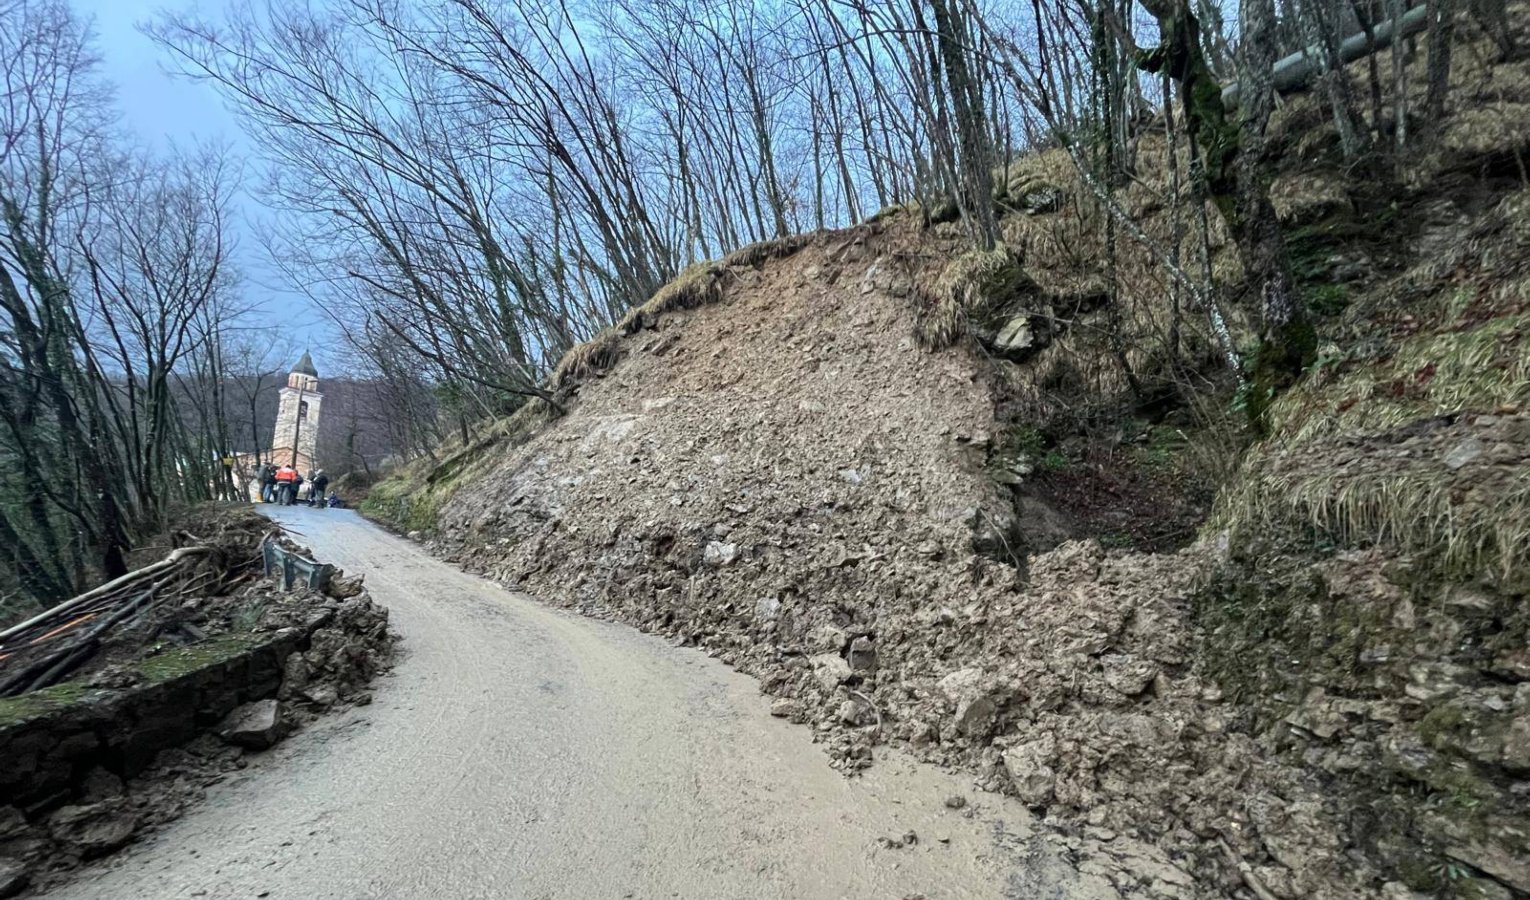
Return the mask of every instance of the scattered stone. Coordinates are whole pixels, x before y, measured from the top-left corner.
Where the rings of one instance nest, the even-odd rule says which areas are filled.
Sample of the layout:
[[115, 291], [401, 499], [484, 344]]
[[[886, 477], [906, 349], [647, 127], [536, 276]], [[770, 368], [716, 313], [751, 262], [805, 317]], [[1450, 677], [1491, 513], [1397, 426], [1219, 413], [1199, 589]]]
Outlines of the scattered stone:
[[986, 736], [992, 732], [996, 720], [997, 710], [992, 700], [984, 695], [958, 704], [955, 717], [956, 725], [959, 732], [969, 737], [977, 738]]
[[810, 660], [815, 679], [824, 691], [832, 693], [853, 674], [848, 662], [836, 653], [813, 655]]
[[122, 847], [130, 840], [138, 825], [137, 817], [118, 801], [106, 801], [100, 803], [62, 807], [49, 818], [49, 829], [54, 838], [84, 859], [91, 859], [108, 854]]
[[1494, 660], [1491, 671], [1496, 675], [1505, 678], [1523, 682], [1530, 682], [1530, 649], [1524, 648], [1520, 648], [1505, 651], [1497, 656]]
[[703, 558], [704, 563], [713, 567], [720, 567], [730, 565], [739, 558], [739, 548], [737, 544], [717, 541], [708, 543], [704, 549]]
[[967, 803], [966, 798], [960, 795], [951, 795], [946, 798], [945, 803], [946, 807], [954, 810], [963, 808]]
[[28, 829], [28, 823], [23, 813], [13, 806], [0, 806], [0, 841], [6, 840], [25, 833]]
[[1029, 806], [1036, 807], [1045, 805], [1052, 800], [1056, 781], [1056, 774], [1051, 765], [1056, 756], [1056, 740], [1049, 732], [1039, 739], [1015, 746], [1003, 753], [1003, 764], [1018, 797]]
[[1516, 854], [1499, 844], [1479, 841], [1467, 841], [1460, 844], [1447, 846], [1445, 850], [1446, 855], [1466, 863], [1518, 891], [1530, 893], [1530, 859]]
[[1104, 660], [1104, 677], [1107, 684], [1113, 689], [1129, 697], [1134, 697], [1142, 694], [1152, 685], [1160, 670], [1157, 666], [1147, 661], [1116, 655], [1112, 655]]
[[863, 636], [853, 639], [847, 657], [848, 666], [853, 670], [863, 672], [875, 670], [876, 666], [876, 651], [870, 638]]
[[122, 796], [125, 789], [121, 778], [99, 766], [92, 769], [86, 776], [81, 785], [81, 794], [85, 801], [93, 803]]
[[1483, 443], [1474, 437], [1470, 437], [1458, 444], [1449, 451], [1442, 460], [1444, 465], [1453, 471], [1458, 470], [1482, 457], [1486, 450]]
[[289, 655], [284, 665], [282, 685], [279, 697], [284, 699], [301, 694], [308, 684], [311, 676], [309, 665], [302, 654], [294, 653]]
[[964, 668], [951, 673], [940, 680], [938, 686], [948, 699], [956, 704], [955, 723], [957, 731], [969, 737], [982, 737], [991, 732], [997, 715], [998, 707], [994, 697], [991, 678], [978, 668]]
[[310, 688], [303, 693], [303, 697], [316, 706], [323, 708], [327, 708], [336, 704], [340, 698], [337, 690], [333, 685], [325, 683]]
[[994, 342], [997, 349], [1004, 351], [1016, 351], [1030, 348], [1035, 342], [1035, 337], [1032, 330], [1030, 316], [1026, 314], [1012, 318], [1001, 328]]
[[795, 700], [788, 698], [778, 698], [772, 702], [769, 708], [770, 715], [780, 718], [795, 718], [800, 712], [800, 704]]
[[276, 699], [268, 699], [246, 704], [233, 710], [219, 727], [218, 732], [223, 739], [235, 745], [257, 750], [267, 749], [276, 743], [282, 735], [283, 721], [281, 707]]
[[364, 574], [358, 574], [354, 576], [346, 576], [338, 575], [331, 577], [325, 586], [324, 590], [327, 595], [336, 599], [348, 599], [359, 595], [364, 592]]
[[858, 727], [868, 724], [872, 721], [873, 714], [864, 702], [857, 699], [850, 699], [842, 702], [837, 711], [837, 717], [842, 723], [851, 727]]
[[755, 616], [762, 621], [772, 621], [776, 619], [781, 607], [781, 601], [774, 597], [764, 597], [756, 601], [755, 608]]
[[1506, 770], [1520, 776], [1530, 775], [1530, 713], [1514, 718], [1510, 724], [1503, 742], [1501, 763]]

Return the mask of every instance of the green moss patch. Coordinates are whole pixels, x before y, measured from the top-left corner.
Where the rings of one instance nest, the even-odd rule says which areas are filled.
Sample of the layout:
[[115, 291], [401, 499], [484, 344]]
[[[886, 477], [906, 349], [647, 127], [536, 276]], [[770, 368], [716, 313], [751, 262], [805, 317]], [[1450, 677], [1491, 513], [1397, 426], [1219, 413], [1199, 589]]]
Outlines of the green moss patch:
[[18, 696], [0, 699], [0, 727], [10, 726], [53, 713], [77, 704], [93, 693], [92, 689], [80, 684], [65, 683]]
[[150, 684], [162, 683], [192, 672], [233, 659], [257, 645], [258, 641], [248, 638], [232, 636], [226, 636], [194, 645], [172, 649], [140, 660], [133, 667], [142, 673]]

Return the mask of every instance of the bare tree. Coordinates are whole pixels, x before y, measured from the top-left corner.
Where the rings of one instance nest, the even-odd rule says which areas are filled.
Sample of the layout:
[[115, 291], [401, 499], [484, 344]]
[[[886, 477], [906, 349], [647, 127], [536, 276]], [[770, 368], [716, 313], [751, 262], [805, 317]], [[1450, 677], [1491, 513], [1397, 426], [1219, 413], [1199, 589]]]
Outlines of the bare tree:
[[229, 179], [218, 155], [156, 157], [122, 146], [111, 128], [110, 94], [97, 76], [89, 32], [59, 0], [14, 0], [6, 5], [0, 39], [6, 86], [0, 116], [0, 315], [0, 454], [20, 476], [0, 497], [0, 529], [19, 568], [20, 588], [36, 599], [58, 597], [94, 577], [125, 572], [125, 554], [135, 541], [159, 526], [168, 504], [209, 494], [219, 403], [211, 404], [206, 418], [181, 416], [178, 380], [191, 372], [220, 327], [214, 310], [229, 288], [225, 223]]

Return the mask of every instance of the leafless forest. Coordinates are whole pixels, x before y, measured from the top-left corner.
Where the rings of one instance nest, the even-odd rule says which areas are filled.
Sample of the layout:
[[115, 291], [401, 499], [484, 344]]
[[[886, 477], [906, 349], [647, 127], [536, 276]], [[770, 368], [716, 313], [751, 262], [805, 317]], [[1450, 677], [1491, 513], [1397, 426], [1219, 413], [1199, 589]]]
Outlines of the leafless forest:
[[[0, 198], [5, 220], [0, 236], [0, 463], [7, 474], [0, 492], [0, 594], [22, 603], [66, 596], [100, 574], [120, 574], [128, 551], [158, 529], [176, 503], [232, 495], [234, 481], [218, 460], [238, 444], [273, 368], [272, 337], [251, 329], [245, 283], [231, 264], [233, 195], [245, 189], [272, 211], [269, 257], [335, 321], [375, 395], [369, 405], [407, 453], [425, 452], [443, 433], [530, 402], [556, 402], [546, 376], [558, 360], [692, 265], [756, 242], [860, 222], [891, 206], [915, 207], [927, 222], [957, 222], [974, 250], [990, 252], [1002, 241], [995, 210], [1050, 203], [1047, 192], [1014, 176], [1016, 162], [1038, 149], [1064, 149], [1103, 224], [1075, 251], [1110, 259], [1127, 252], [1152, 258], [1175, 315], [1149, 352], [1176, 362], [1189, 333], [1204, 333], [1229, 378], [1268, 395], [1310, 362], [1313, 348], [1270, 199], [1264, 136], [1281, 91], [1309, 89], [1339, 130], [1345, 162], [1387, 176], [1443, 112], [1455, 23], [1466, 13], [1491, 33], [1506, 10], [1495, 0], [1433, 0], [1413, 10], [1402, 0], [1243, 0], [1237, 7], [1192, 0], [1025, 2], [1018, 0], [614, 0], [598, 4], [517, 0], [344, 0], [243, 4], [219, 19], [172, 17], [145, 24], [172, 70], [210, 85], [236, 110], [258, 156], [242, 160], [215, 146], [152, 154], [118, 123], [88, 22], [59, 0], [0, 0]], [[1151, 232], [1120, 192], [1136, 182], [1142, 136], [1166, 140], [1169, 172], [1156, 206], [1173, 212], [1171, 241]], [[1230, 236], [1252, 292], [1227, 297], [1201, 247], [1219, 230]], [[1383, 44], [1407, 32], [1413, 51], [1373, 57], [1363, 78], [1342, 69], [1357, 47]]]

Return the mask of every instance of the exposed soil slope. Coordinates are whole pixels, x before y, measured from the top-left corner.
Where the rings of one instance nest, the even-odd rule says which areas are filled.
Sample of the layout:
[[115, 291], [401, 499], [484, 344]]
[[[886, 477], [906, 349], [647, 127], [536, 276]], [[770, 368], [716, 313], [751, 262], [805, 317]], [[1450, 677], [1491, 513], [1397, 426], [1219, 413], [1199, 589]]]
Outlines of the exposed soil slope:
[[[1320, 104], [1299, 97], [1284, 105], [1270, 136], [1284, 169], [1273, 188], [1296, 278], [1322, 343], [1319, 362], [1268, 409], [1263, 440], [1193, 431], [1186, 408], [1230, 409], [1233, 390], [1209, 311], [1174, 293], [1158, 256], [1122, 241], [1114, 296], [1103, 287], [1104, 215], [1055, 148], [1017, 161], [1005, 173], [1004, 247], [967, 253], [955, 228], [908, 209], [855, 229], [762, 245], [689, 270], [646, 306], [564, 360], [552, 382], [568, 414], [549, 422], [529, 409], [451, 457], [421, 484], [387, 484], [383, 512], [465, 566], [557, 603], [671, 635], [757, 675], [779, 714], [811, 724], [841, 769], [859, 771], [883, 741], [908, 746], [1044, 811], [1082, 867], [1146, 897], [1530, 897], [1529, 630], [1525, 560], [1529, 546], [1530, 204], [1522, 162], [1530, 151], [1530, 64], [1472, 26], [1455, 74], [1449, 115], [1411, 159], [1357, 176]], [[1138, 143], [1138, 176], [1118, 197], [1146, 233], [1208, 270], [1234, 332], [1249, 333], [1256, 296], [1215, 219], [1203, 249], [1177, 222], [1163, 132], [1147, 129]], [[1185, 548], [1215, 490], [1218, 506], [1200, 541]], [[1216, 478], [1173, 462], [1202, 452]], [[1182, 338], [1171, 357], [1150, 349], [1169, 330]]]
[[[1063, 820], [1092, 826], [1075, 849], [1115, 877], [1120, 887], [1157, 896], [1214, 896], [1241, 881], [1218, 837], [1288, 896], [1342, 895], [1365, 874], [1341, 855], [1342, 842], [1317, 823], [1341, 818], [1295, 771], [1262, 761], [1250, 738], [1230, 732], [1215, 689], [1193, 677], [1189, 594], [1205, 550], [1161, 555], [1106, 553], [1094, 542], [1074, 542], [1030, 560], [1028, 582], [1017, 566], [981, 555], [1014, 536], [1012, 504], [984, 470], [995, 426], [987, 360], [966, 346], [932, 355], [915, 346], [910, 281], [936, 252], [898, 225], [822, 235], [789, 258], [729, 269], [722, 302], [668, 316], [624, 341], [626, 357], [604, 376], [582, 383], [572, 409], [463, 490], [442, 510], [438, 539], [448, 555], [505, 583], [557, 602], [673, 635], [759, 676], [782, 714], [813, 723], [841, 767], [864, 766], [878, 741], [908, 744], [930, 759], [971, 766], [989, 789], [1012, 791]], [[1111, 855], [1116, 835], [1159, 843], [1167, 853], [1150, 863], [1135, 849], [1124, 864]]]

